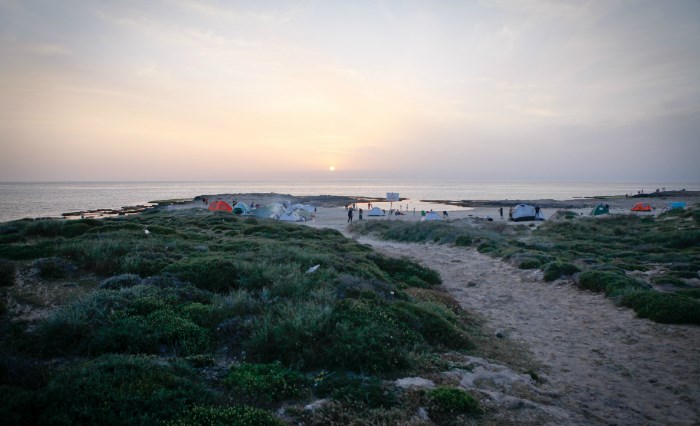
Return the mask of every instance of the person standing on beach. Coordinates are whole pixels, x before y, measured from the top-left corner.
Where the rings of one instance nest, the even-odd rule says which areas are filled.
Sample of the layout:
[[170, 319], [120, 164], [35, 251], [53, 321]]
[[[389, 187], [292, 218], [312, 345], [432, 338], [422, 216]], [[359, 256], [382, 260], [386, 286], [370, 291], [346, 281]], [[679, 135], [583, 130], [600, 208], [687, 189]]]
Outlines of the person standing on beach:
[[348, 210], [348, 223], [352, 223], [353, 215], [353, 211], [350, 207]]
[[502, 220], [503, 218], [503, 209], [501, 206], [499, 209], [499, 213]]
[[358, 214], [359, 212], [359, 220], [362, 220], [363, 218], [363, 211], [360, 207]]

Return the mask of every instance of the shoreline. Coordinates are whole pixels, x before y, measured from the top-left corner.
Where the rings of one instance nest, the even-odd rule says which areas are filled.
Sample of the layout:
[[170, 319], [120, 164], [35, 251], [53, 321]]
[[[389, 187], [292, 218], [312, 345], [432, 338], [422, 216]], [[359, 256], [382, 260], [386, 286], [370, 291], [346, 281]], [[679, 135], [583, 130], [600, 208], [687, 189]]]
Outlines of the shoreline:
[[[673, 190], [646, 194], [583, 197], [570, 200], [538, 199], [528, 200], [517, 199], [489, 200], [452, 200], [422, 199], [417, 201], [423, 205], [434, 205], [434, 210], [442, 212], [444, 206], [444, 210], [458, 216], [497, 217], [497, 208], [514, 206], [518, 204], [528, 204], [540, 206], [549, 217], [551, 210], [569, 209], [574, 210], [591, 209], [602, 202], [609, 204], [613, 213], [622, 213], [629, 210], [635, 203], [644, 202], [649, 204], [656, 210], [661, 210], [670, 202], [685, 201], [690, 205], [700, 199], [700, 191]], [[324, 209], [343, 208], [351, 204], [385, 204], [389, 205], [385, 198], [362, 196], [323, 195], [296, 195], [276, 193], [226, 193], [222, 194], [203, 194], [190, 199], [154, 200], [144, 205], [126, 206], [119, 209], [95, 209], [63, 213], [59, 216], [64, 219], [97, 218], [138, 214], [155, 209], [204, 208], [203, 199], [216, 200], [237, 200], [248, 204], [252, 203], [265, 205], [286, 200], [292, 203], [309, 204]], [[412, 200], [406, 198], [400, 198], [399, 203]], [[411, 216], [413, 210], [407, 210], [407, 216]]]

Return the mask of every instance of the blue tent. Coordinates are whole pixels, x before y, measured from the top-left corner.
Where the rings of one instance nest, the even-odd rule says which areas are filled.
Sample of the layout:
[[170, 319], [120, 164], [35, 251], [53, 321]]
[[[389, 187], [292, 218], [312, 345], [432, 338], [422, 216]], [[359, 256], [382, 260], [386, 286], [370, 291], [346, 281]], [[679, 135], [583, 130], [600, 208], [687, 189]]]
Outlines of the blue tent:
[[667, 207], [669, 210], [676, 209], [683, 209], [686, 207], [686, 203], [684, 202], [670, 202]]

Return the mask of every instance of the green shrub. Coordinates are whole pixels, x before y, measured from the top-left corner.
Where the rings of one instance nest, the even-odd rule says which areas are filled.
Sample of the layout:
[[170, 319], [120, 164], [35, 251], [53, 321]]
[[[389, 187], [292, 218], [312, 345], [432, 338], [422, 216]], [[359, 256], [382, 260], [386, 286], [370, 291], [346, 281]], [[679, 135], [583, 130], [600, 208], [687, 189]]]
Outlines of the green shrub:
[[164, 272], [172, 275], [184, 281], [190, 282], [199, 288], [214, 292], [226, 292], [238, 288], [242, 267], [240, 263], [220, 255], [218, 256], [213, 256], [193, 257], [184, 259], [165, 268]]
[[544, 280], [548, 282], [553, 281], [563, 276], [571, 275], [581, 270], [577, 267], [569, 263], [559, 262], [551, 262], [547, 264], [544, 270]]
[[195, 406], [185, 412], [181, 413], [177, 419], [166, 422], [165, 426], [275, 426], [283, 426], [285, 423], [278, 419], [271, 413], [261, 409], [245, 406], [224, 407], [212, 406]]
[[[331, 315], [331, 307], [312, 302], [298, 302], [293, 304], [281, 304], [276, 307], [268, 309], [264, 314], [252, 327], [252, 334], [243, 341], [243, 347], [253, 360], [265, 363], [280, 361], [284, 364], [306, 369], [317, 366], [322, 367], [326, 364], [321, 352], [326, 332]], [[240, 326], [236, 326], [233, 332], [240, 333]]]
[[10, 425], [27, 425], [36, 424], [38, 420], [39, 404], [37, 400], [37, 395], [33, 392], [23, 388], [12, 386], [0, 385], [0, 414], [3, 424]]
[[659, 285], [669, 285], [673, 286], [682, 287], [686, 286], [686, 283], [682, 280], [670, 275], [660, 275], [652, 278], [652, 282]]
[[374, 373], [402, 370], [409, 367], [409, 351], [423, 339], [406, 324], [400, 321], [385, 302], [346, 299], [336, 303], [329, 321], [322, 348], [320, 348], [322, 367], [334, 369], [338, 368], [350, 371], [362, 371]]
[[55, 257], [39, 259], [32, 264], [34, 268], [38, 269], [40, 278], [51, 280], [58, 279], [62, 279], [67, 277], [75, 272], [77, 268], [69, 262], [63, 259]]
[[397, 396], [393, 388], [384, 386], [380, 378], [373, 376], [365, 376], [342, 372], [330, 373], [324, 370], [314, 379], [313, 392], [320, 397], [329, 397], [339, 401], [346, 402], [353, 404], [360, 404], [367, 407], [376, 408], [380, 407], [389, 408], [395, 405], [398, 401]]
[[466, 235], [461, 235], [456, 238], [455, 239], [454, 244], [457, 246], [469, 246], [473, 243], [473, 239], [470, 236]]
[[648, 289], [649, 285], [615, 272], [601, 271], [588, 271], [582, 273], [579, 277], [579, 286], [585, 289], [597, 292], [603, 292], [609, 296], [622, 296], [628, 293], [640, 290]]
[[428, 408], [430, 417], [438, 421], [453, 416], [461, 414], [467, 414], [474, 415], [479, 414], [481, 410], [477, 400], [465, 391], [457, 388], [449, 387], [438, 387], [438, 388], [427, 391], [426, 395], [429, 402]]
[[189, 287], [173, 288], [160, 288], [153, 286], [141, 285], [116, 291], [106, 290], [95, 291], [82, 299], [63, 307], [47, 320], [40, 324], [37, 331], [44, 352], [53, 353], [65, 353], [71, 351], [84, 354], [117, 352], [124, 353], [158, 353], [165, 348], [186, 355], [196, 354], [207, 350], [210, 342], [210, 332], [190, 319], [191, 310], [187, 308], [192, 305], [198, 306], [203, 295]]
[[250, 364], [244, 363], [231, 368], [224, 381], [231, 390], [253, 403], [264, 402], [277, 402], [301, 396], [307, 387], [306, 378], [300, 373], [284, 367], [280, 363], [262, 364]]
[[694, 299], [681, 293], [665, 293], [653, 291], [641, 291], [627, 294], [622, 301], [623, 305], [634, 309], [638, 316], [644, 318], [648, 318], [654, 321], [663, 323], [690, 324], [700, 324], [700, 300]]
[[383, 271], [389, 274], [395, 282], [402, 282], [417, 287], [425, 287], [433, 285], [438, 285], [442, 282], [438, 273], [431, 269], [422, 266], [414, 262], [407, 258], [400, 259], [387, 257], [379, 255], [373, 255], [368, 257]]
[[14, 262], [4, 259], [0, 259], [0, 287], [9, 287], [14, 285], [15, 283], [16, 266]]
[[36, 259], [46, 257], [50, 257], [54, 255], [56, 247], [56, 244], [50, 241], [41, 241], [34, 244], [8, 244], [0, 245], [0, 257], [15, 260], [21, 260]]
[[391, 305], [392, 311], [400, 322], [407, 325], [413, 330], [422, 336], [424, 340], [428, 342], [432, 345], [440, 345], [452, 349], [465, 349], [473, 346], [473, 344], [465, 333], [460, 329], [458, 320], [452, 312], [445, 308], [435, 303], [397, 301]]
[[687, 297], [696, 299], [700, 299], [700, 288], [694, 288], [692, 289], [684, 289], [676, 291], [676, 294], [682, 295]]
[[541, 261], [537, 259], [532, 258], [524, 260], [518, 264], [518, 268], [521, 269], [537, 269], [541, 267], [542, 265]]
[[141, 425], [148, 426], [158, 423], [177, 419], [183, 407], [199, 404], [211, 403], [213, 398], [210, 392], [199, 382], [194, 371], [184, 363], [177, 361], [168, 362], [155, 358], [138, 356], [108, 355], [63, 370], [50, 381], [44, 392], [43, 402], [45, 406], [40, 423], [57, 425], [102, 424], [106, 421], [113, 425]]

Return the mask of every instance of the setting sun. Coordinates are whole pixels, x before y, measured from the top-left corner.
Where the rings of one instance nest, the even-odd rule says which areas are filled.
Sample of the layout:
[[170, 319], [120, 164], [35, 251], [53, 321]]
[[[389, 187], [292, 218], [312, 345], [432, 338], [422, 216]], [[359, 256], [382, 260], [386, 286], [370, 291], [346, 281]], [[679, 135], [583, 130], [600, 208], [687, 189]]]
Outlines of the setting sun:
[[329, 172], [330, 171], [332, 172], [336, 170], [335, 166], [331, 165], [329, 168]]

